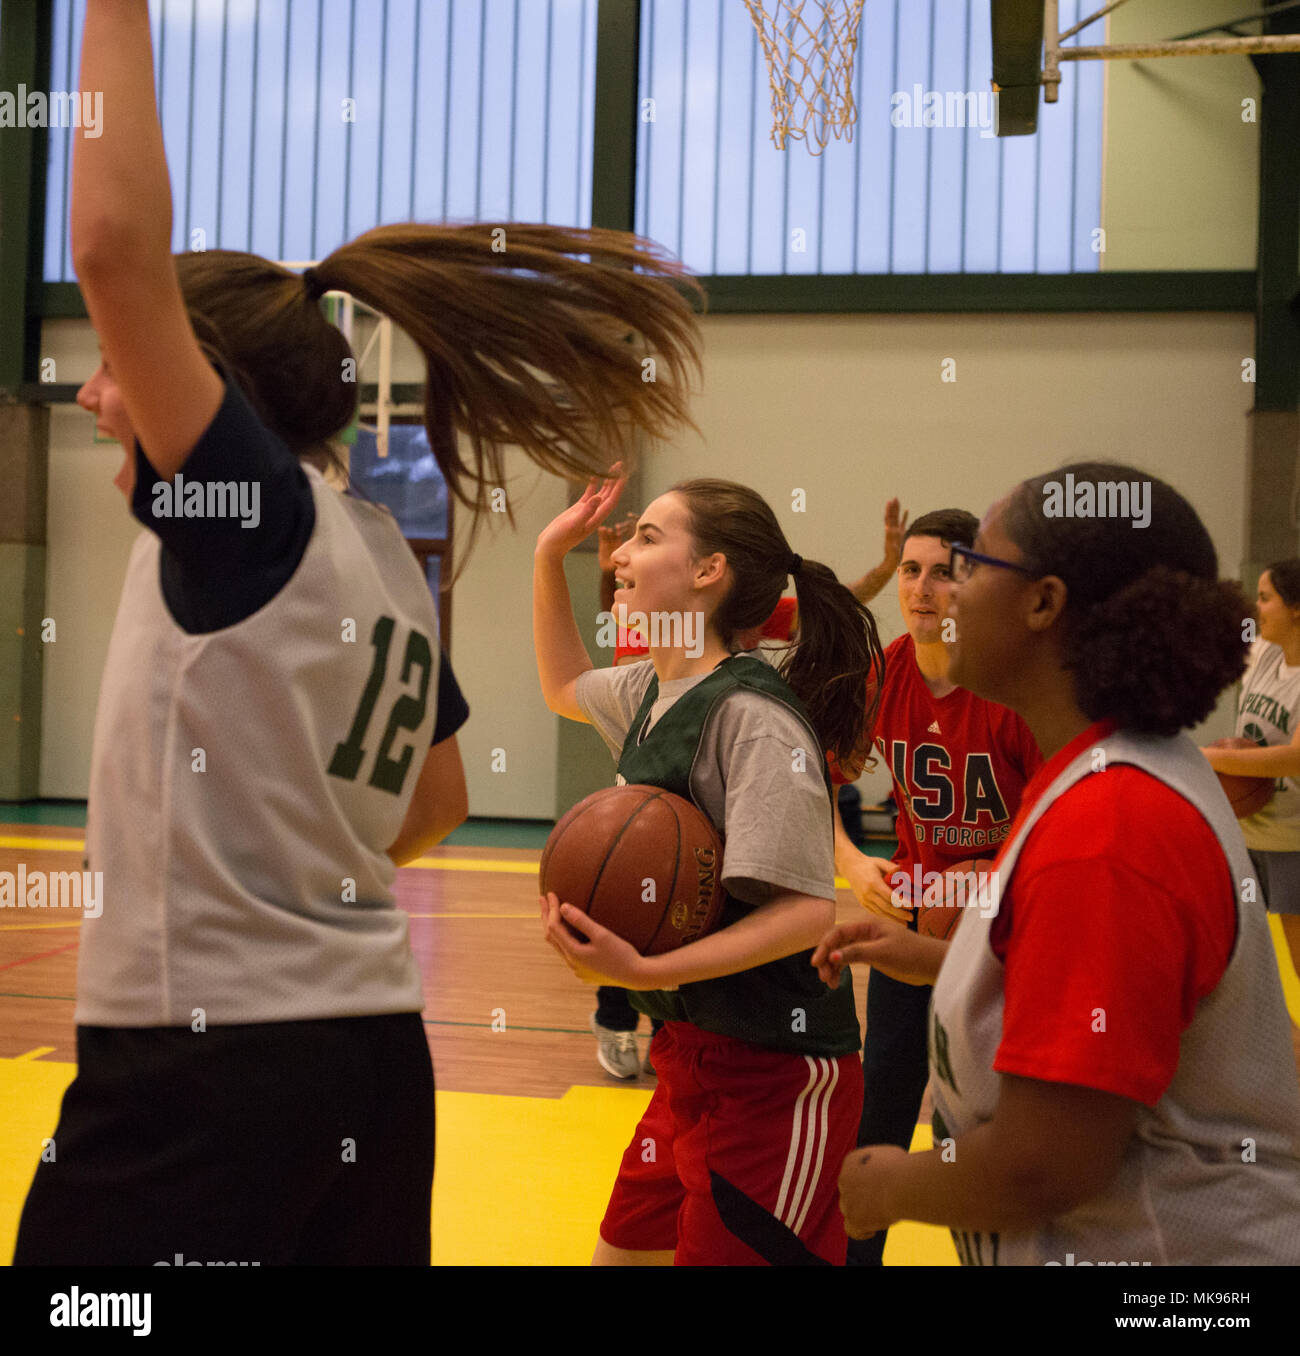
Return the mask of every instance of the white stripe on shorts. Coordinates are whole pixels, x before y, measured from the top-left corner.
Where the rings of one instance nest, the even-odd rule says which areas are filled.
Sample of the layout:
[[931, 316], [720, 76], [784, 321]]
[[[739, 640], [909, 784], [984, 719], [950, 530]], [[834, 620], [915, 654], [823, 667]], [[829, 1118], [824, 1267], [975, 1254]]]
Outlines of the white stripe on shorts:
[[[808, 1179], [813, 1155], [817, 1149], [817, 1170], [813, 1173], [810, 1194], [814, 1193], [824, 1151], [825, 1113], [820, 1118], [822, 1134], [818, 1136], [819, 1110], [827, 1096], [832, 1073], [837, 1080], [838, 1070], [834, 1062], [818, 1057], [805, 1056], [810, 1072], [809, 1081], [795, 1103], [790, 1148], [785, 1172], [775, 1214], [788, 1227], [797, 1232], [795, 1221]], [[796, 1158], [802, 1143], [798, 1178], [791, 1196], [790, 1187]]]
[[817, 1157], [807, 1195], [804, 1200], [803, 1208], [792, 1228], [796, 1234], [801, 1233], [820, 1179], [825, 1149], [828, 1139], [828, 1122], [829, 1108], [838, 1080], [838, 1060], [830, 1059], [831, 1080], [821, 1100], [820, 1117], [820, 1128], [817, 1137]]

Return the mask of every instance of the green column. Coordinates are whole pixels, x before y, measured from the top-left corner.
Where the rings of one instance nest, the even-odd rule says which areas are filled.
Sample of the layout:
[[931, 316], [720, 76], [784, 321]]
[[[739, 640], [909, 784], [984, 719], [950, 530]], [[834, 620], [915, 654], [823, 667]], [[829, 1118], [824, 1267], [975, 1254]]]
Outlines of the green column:
[[39, 780], [43, 654], [42, 624], [44, 612], [46, 561], [45, 534], [49, 411], [41, 406], [9, 403], [0, 405], [0, 498], [0, 801], [35, 799]]
[[[24, 388], [35, 381], [40, 339], [39, 286], [42, 268], [46, 133], [40, 129], [6, 128], [0, 131], [0, 354], [0, 800], [28, 799], [38, 795], [40, 751], [49, 411], [41, 405], [22, 403]], [[0, 14], [0, 90], [48, 89], [50, 18], [47, 4], [8, 3]]]
[[[1293, 519], [1300, 474], [1300, 260], [1300, 57], [1282, 54], [1254, 57], [1261, 79], [1259, 225], [1257, 275], [1255, 407], [1250, 417], [1247, 530], [1242, 579], [1250, 597], [1259, 573], [1272, 561], [1297, 555], [1300, 534]], [[1265, 33], [1300, 33], [1300, 10], [1293, 9], [1266, 20]]]

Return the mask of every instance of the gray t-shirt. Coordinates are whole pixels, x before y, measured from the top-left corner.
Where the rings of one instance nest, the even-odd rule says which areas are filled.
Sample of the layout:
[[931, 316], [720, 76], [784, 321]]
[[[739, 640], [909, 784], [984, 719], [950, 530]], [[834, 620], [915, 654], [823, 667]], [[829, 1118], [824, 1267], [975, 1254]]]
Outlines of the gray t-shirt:
[[[722, 879], [728, 891], [746, 903], [758, 906], [788, 890], [823, 899], [835, 900], [833, 826], [822, 768], [824, 756], [808, 728], [781, 702], [742, 688], [726, 694], [711, 709], [690, 778], [691, 795], [723, 834], [725, 845]], [[631, 665], [590, 670], [579, 677], [575, 690], [576, 703], [618, 760], [633, 720], [655, 675], [652, 660]], [[662, 683], [647, 726], [648, 731], [679, 698], [709, 675], [703, 673]]]

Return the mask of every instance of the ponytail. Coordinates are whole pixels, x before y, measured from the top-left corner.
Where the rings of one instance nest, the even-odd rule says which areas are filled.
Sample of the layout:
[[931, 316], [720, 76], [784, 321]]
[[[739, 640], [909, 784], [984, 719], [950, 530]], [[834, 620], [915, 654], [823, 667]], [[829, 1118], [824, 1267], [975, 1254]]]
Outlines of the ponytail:
[[[795, 577], [798, 606], [798, 643], [783, 673], [788, 683], [804, 704], [824, 745], [844, 768], [861, 756], [863, 739], [874, 730], [883, 688], [884, 656], [873, 614], [843, 585], [826, 565], [805, 559]], [[868, 767], [875, 767], [874, 759], [868, 757]]]
[[395, 322], [422, 351], [426, 367], [424, 414], [431, 447], [452, 493], [475, 512], [487, 506], [489, 489], [504, 480], [504, 448], [516, 445], [542, 469], [574, 479], [604, 474], [613, 460], [634, 456], [636, 431], [660, 440], [690, 421], [687, 390], [690, 370], [699, 371], [699, 336], [693, 308], [675, 285], [690, 275], [651, 243], [619, 232], [522, 224], [451, 226], [402, 224], [377, 227], [336, 250], [314, 268], [314, 285], [345, 291]]
[[188, 312], [202, 347], [240, 387], [264, 423], [299, 456], [315, 455], [353, 419], [358, 398], [353, 357], [344, 335], [323, 316], [315, 298], [328, 289], [346, 292], [396, 323], [420, 349], [426, 366], [424, 421], [434, 455], [453, 495], [476, 513], [488, 505], [490, 488], [504, 482], [505, 447], [517, 446], [543, 470], [575, 479], [604, 474], [613, 460], [633, 458], [637, 433], [662, 440], [690, 421], [687, 390], [690, 373], [699, 370], [700, 337], [694, 309], [683, 292], [703, 295], [684, 267], [649, 242], [621, 232], [524, 224], [451, 226], [408, 224], [380, 226], [335, 250], [303, 277], [255, 255], [217, 250], [178, 256], [177, 267]]

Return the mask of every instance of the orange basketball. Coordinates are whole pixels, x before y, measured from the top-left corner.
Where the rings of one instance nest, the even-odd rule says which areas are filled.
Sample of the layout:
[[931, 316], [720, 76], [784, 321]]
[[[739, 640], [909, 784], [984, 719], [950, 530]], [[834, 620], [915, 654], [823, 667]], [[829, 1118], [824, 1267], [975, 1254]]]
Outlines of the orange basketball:
[[692, 803], [655, 786], [631, 785], [601, 790], [579, 802], [558, 821], [545, 846], [540, 863], [540, 889], [585, 912], [647, 956], [671, 951], [711, 932], [720, 922], [724, 900], [720, 877], [724, 847], [710, 820]]
[[[1274, 779], [1267, 777], [1252, 777], [1219, 773], [1216, 774], [1237, 818], [1246, 818], [1264, 808], [1272, 799], [1275, 789]], [[1210, 747], [1223, 748], [1253, 748], [1260, 747], [1256, 742], [1248, 738], [1235, 736], [1214, 741]]]
[[[943, 903], [916, 903], [917, 930], [920, 934], [946, 939], [951, 937], [962, 917], [964, 908], [977, 907], [985, 901], [988, 884], [984, 876], [993, 866], [993, 859], [969, 859], [944, 868]], [[928, 882], [922, 896], [930, 895], [932, 888]]]

